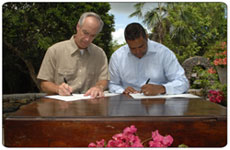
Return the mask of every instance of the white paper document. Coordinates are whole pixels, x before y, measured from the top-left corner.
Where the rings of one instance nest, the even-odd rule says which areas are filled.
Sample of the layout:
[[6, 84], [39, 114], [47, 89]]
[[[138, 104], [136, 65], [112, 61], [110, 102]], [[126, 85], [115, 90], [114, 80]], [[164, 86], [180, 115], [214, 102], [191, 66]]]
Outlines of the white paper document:
[[[78, 100], [91, 99], [91, 97], [89, 96], [84, 96], [84, 94], [72, 94], [72, 96], [62, 96], [58, 95], [44, 96], [47, 98], [56, 99], [66, 101], [74, 101]], [[119, 95], [119, 94], [104, 92], [104, 96], [107, 97]]]
[[170, 95], [162, 95], [150, 96], [146, 96], [142, 93], [138, 93], [134, 94], [129, 94], [135, 99], [143, 99], [158, 98], [199, 98], [201, 97], [191, 94], [184, 94]]

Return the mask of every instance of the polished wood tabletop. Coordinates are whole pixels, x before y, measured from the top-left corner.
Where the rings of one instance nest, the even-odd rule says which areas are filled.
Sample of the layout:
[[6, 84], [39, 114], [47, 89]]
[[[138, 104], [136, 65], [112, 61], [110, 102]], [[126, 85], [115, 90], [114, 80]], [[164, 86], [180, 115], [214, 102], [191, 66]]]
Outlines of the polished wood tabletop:
[[33, 102], [27, 105], [21, 107], [17, 112], [13, 113], [10, 117], [24, 117], [43, 118], [53, 118], [62, 117], [69, 118], [67, 117], [76, 118], [85, 118], [89, 117], [94, 118], [103, 118], [110, 117], [108, 118], [117, 117], [148, 117], [157, 116], [180, 117], [206, 117], [210, 116], [226, 117], [227, 111], [225, 107], [216, 104], [202, 99], [196, 98], [180, 98], [158, 99], [134, 99], [128, 95], [121, 94], [121, 95], [114, 96], [95, 99], [72, 101], [68, 102], [60, 100], [46, 98], [44, 97]]
[[4, 136], [5, 146], [10, 147], [87, 147], [89, 143], [104, 139], [108, 141], [114, 134], [121, 133], [124, 128], [134, 124], [138, 130], [137, 132], [141, 140], [150, 138], [152, 131], [159, 130], [160, 134], [165, 135], [169, 134], [174, 138], [173, 147], [177, 147], [178, 145], [183, 143], [191, 147], [224, 147], [227, 143], [227, 108], [218, 104], [198, 98], [179, 98], [157, 99], [134, 99], [128, 95], [121, 94], [116, 96], [95, 99], [81, 100], [68, 102], [44, 97], [24, 106], [21, 106], [19, 110], [11, 114], [4, 119]]

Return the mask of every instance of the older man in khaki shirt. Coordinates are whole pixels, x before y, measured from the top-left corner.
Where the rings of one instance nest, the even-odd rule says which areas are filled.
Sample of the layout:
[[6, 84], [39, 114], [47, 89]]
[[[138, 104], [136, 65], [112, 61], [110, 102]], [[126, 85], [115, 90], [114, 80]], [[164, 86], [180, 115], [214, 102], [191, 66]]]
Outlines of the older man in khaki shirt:
[[[78, 32], [72, 36], [70, 40], [63, 41], [55, 44], [48, 49], [44, 58], [37, 78], [41, 81], [41, 89], [45, 92], [49, 94], [69, 95], [73, 92], [74, 93], [85, 93], [86, 96], [90, 95], [92, 98], [104, 96], [103, 92], [107, 87], [109, 77], [108, 74], [108, 63], [107, 58], [103, 50], [99, 47], [93, 44], [92, 42], [96, 36], [102, 29], [104, 24], [100, 17], [96, 14], [91, 12], [83, 13], [80, 18], [76, 28]], [[64, 83], [66, 79], [68, 83]]]

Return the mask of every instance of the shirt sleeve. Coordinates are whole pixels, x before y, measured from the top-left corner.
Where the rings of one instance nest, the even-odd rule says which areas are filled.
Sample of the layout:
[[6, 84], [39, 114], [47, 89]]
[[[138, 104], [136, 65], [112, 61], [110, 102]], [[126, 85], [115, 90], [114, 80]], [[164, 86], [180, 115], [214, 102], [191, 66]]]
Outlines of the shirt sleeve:
[[47, 50], [42, 62], [37, 78], [41, 80], [45, 80], [49, 81], [54, 82], [54, 70], [55, 64], [54, 55], [52, 49], [49, 49]]
[[113, 93], [123, 93], [124, 89], [121, 84], [121, 81], [119, 73], [118, 59], [114, 53], [110, 59], [109, 68], [110, 81], [109, 84], [109, 91]]
[[100, 66], [100, 71], [98, 79], [99, 81], [102, 80], [109, 80], [108, 69], [108, 62], [106, 54], [103, 52], [102, 51], [102, 56], [104, 57], [101, 57], [102, 61], [101, 68]]
[[181, 65], [179, 63], [175, 55], [172, 51], [169, 51], [169, 53], [166, 53], [164, 59], [163, 58], [163, 63], [165, 75], [167, 78], [169, 82], [168, 82], [165, 84], [163, 84], [166, 90], [166, 94], [179, 94], [187, 92], [187, 91], [189, 88], [189, 84], [188, 80], [185, 75], [185, 72]]

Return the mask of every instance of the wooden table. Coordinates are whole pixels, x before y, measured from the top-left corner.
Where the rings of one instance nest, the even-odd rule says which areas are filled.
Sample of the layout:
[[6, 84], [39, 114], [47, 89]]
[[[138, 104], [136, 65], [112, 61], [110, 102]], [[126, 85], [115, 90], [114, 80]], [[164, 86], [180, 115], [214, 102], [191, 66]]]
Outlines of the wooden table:
[[143, 99], [135, 100], [126, 95], [120, 95], [116, 96], [90, 100], [84, 100], [68, 102], [53, 99], [41, 98], [27, 105], [22, 106], [18, 111], [9, 116], [4, 119], [4, 138], [5, 146], [10, 147], [87, 147], [89, 143], [104, 139], [108, 141], [114, 134], [121, 133], [126, 126], [134, 125], [137, 129], [137, 133], [141, 140], [151, 137], [151, 132], [157, 130], [162, 135], [170, 134], [174, 139], [172, 146], [176, 147], [180, 144], [185, 144], [191, 147], [224, 147], [227, 143], [227, 111], [225, 107], [211, 102], [200, 99], [177, 98], [165, 99]]

